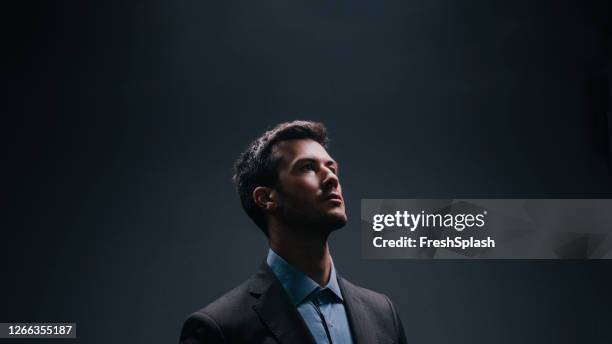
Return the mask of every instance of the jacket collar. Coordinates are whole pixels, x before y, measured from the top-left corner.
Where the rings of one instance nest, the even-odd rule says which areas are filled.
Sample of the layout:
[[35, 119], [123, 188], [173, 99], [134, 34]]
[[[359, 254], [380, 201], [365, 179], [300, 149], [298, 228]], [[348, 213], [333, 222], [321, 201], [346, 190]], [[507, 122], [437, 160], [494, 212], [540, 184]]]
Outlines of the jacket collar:
[[257, 272], [251, 279], [249, 285], [249, 292], [258, 299], [253, 308], [261, 320], [280, 343], [285, 344], [295, 343], [302, 344], [316, 344], [314, 339], [302, 318], [295, 307], [291, 302], [286, 292], [265, 261], [264, 261]]
[[376, 336], [375, 331], [372, 331], [372, 324], [374, 319], [368, 319], [369, 314], [362, 300], [357, 296], [358, 288], [338, 275], [339, 285], [345, 300], [345, 306], [354, 343], [374, 343], [378, 342]]
[[[304, 321], [282, 286], [264, 259], [255, 275], [249, 280], [249, 292], [258, 299], [253, 308], [261, 320], [277, 339], [281, 343], [315, 344], [315, 341]], [[358, 296], [358, 291], [356, 286], [337, 275], [337, 280], [344, 299], [345, 307], [349, 321], [354, 343], [376, 343], [374, 331], [368, 331], [372, 324], [368, 317], [367, 310]]]

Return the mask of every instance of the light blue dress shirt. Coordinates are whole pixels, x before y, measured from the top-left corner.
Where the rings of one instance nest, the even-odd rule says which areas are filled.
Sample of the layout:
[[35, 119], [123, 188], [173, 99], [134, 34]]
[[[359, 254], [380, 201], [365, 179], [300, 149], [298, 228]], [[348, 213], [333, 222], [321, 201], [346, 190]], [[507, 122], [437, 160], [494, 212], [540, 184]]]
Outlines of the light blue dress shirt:
[[291, 301], [301, 315], [317, 343], [349, 344], [353, 343], [343, 297], [339, 287], [333, 260], [331, 264], [331, 271], [328, 284], [323, 288], [310, 278], [292, 266], [270, 248], [267, 258], [267, 263], [276, 276], [287, 293]]

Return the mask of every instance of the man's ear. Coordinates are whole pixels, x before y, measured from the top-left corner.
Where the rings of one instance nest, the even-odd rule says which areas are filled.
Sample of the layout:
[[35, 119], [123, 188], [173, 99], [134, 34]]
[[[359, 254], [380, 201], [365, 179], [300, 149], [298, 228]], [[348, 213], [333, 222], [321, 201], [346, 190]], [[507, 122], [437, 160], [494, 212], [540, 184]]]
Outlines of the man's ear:
[[276, 209], [278, 205], [276, 199], [276, 194], [272, 188], [261, 186], [257, 186], [253, 191], [252, 196], [255, 203], [260, 207], [265, 210], [271, 211]]

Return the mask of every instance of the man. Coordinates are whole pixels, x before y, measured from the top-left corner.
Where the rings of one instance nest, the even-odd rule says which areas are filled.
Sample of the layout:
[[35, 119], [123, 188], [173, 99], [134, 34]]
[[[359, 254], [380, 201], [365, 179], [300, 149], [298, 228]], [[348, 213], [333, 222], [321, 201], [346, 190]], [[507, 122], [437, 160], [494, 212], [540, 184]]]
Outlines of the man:
[[180, 339], [183, 344], [208, 343], [406, 343], [401, 321], [390, 300], [384, 295], [355, 286], [337, 274], [330, 253], [327, 240], [331, 232], [344, 226], [347, 220], [341, 186], [338, 177], [338, 165], [326, 151], [327, 136], [324, 124], [304, 121], [281, 123], [257, 139], [239, 157], [234, 167], [234, 180], [244, 209], [248, 215], [268, 237], [270, 247], [267, 258], [256, 273], [247, 281], [201, 310], [192, 314], [184, 324]]

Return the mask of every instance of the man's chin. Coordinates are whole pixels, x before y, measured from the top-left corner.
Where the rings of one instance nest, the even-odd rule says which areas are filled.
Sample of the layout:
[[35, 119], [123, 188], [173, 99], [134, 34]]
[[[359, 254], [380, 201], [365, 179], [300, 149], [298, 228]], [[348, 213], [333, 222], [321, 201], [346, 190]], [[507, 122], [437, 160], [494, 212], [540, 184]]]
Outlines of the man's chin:
[[344, 227], [347, 223], [347, 219], [346, 215], [344, 213], [340, 214], [330, 214], [330, 215], [327, 220], [327, 226], [325, 227], [328, 227], [330, 232], [333, 231], [337, 230]]

